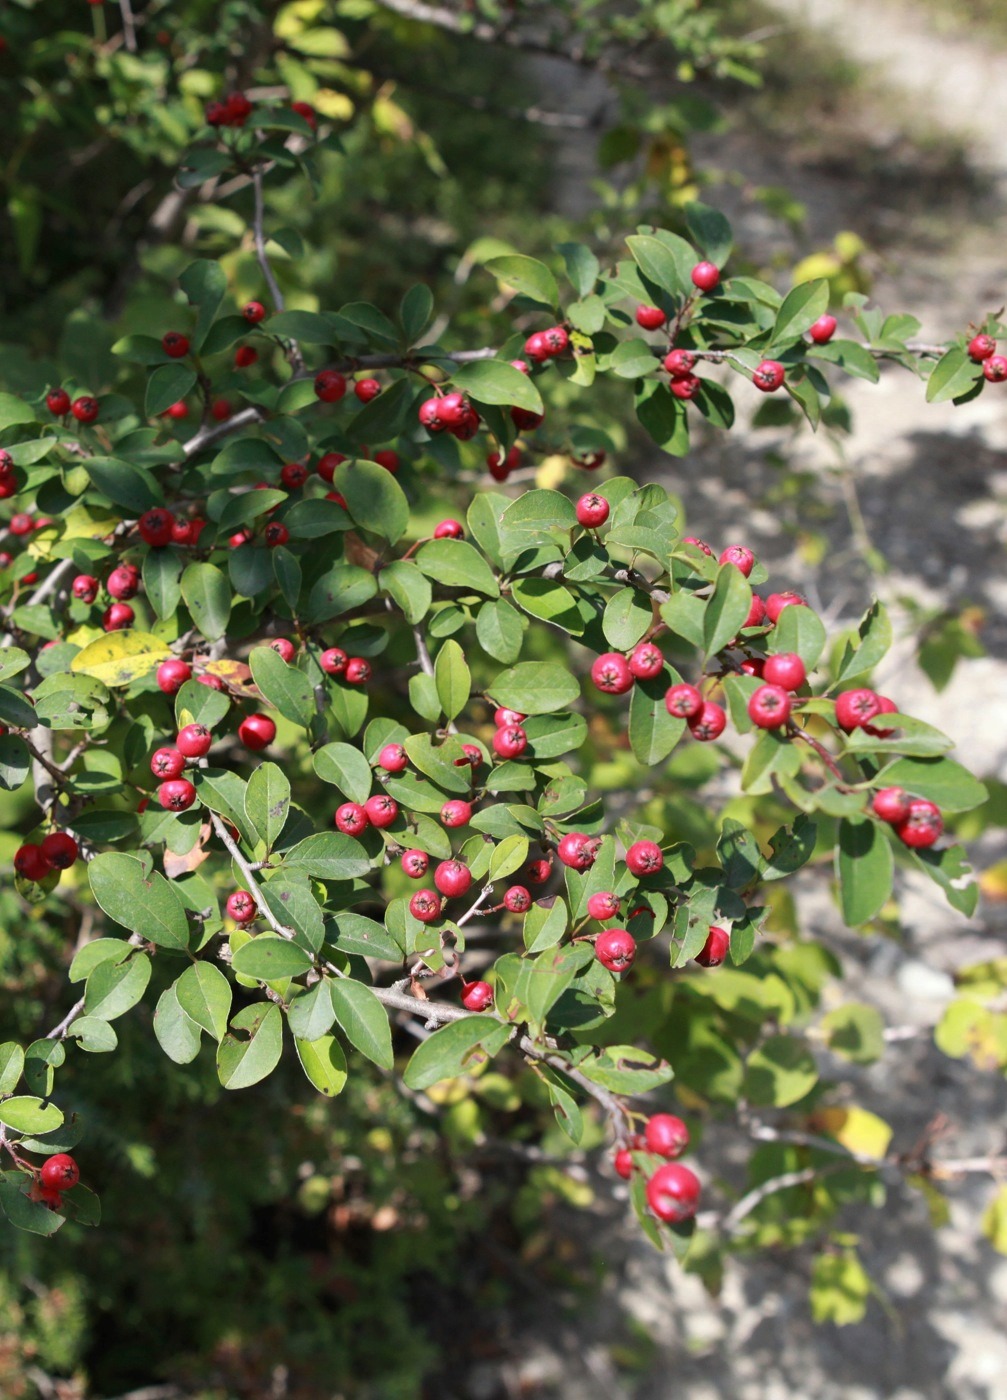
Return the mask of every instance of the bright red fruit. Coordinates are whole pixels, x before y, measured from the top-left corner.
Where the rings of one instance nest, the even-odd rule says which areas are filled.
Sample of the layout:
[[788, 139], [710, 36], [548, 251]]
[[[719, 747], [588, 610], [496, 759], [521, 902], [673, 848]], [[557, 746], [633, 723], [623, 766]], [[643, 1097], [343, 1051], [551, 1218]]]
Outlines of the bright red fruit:
[[530, 862], [525, 871], [525, 878], [532, 884], [543, 884], [547, 882], [551, 874], [552, 864], [551, 858], [540, 858]]
[[255, 918], [258, 911], [256, 902], [250, 893], [244, 890], [236, 890], [226, 900], [226, 912], [235, 922], [242, 924], [250, 922]]
[[869, 721], [882, 712], [881, 699], [873, 690], [865, 688], [841, 692], [836, 699], [836, 722], [844, 731], [849, 732], [859, 727], [865, 726]]
[[291, 104], [291, 110], [301, 116], [308, 124], [312, 131], [317, 130], [317, 115], [316, 111], [312, 105], [303, 101], [296, 101]]
[[691, 279], [695, 287], [702, 292], [710, 292], [718, 286], [720, 279], [720, 272], [716, 265], [708, 261], [702, 261], [693, 267], [691, 274]]
[[727, 721], [726, 712], [714, 702], [704, 701], [699, 711], [687, 721], [689, 729], [694, 738], [702, 742], [713, 741], [721, 735], [726, 727]]
[[264, 542], [270, 549], [287, 543], [290, 537], [288, 527], [280, 521], [269, 521], [263, 533]]
[[94, 397], [84, 395], [74, 400], [71, 405], [71, 411], [74, 417], [84, 425], [88, 425], [96, 421], [99, 415], [99, 403]]
[[296, 653], [296, 649], [294, 643], [288, 638], [280, 637], [269, 642], [269, 648], [275, 651], [281, 658], [284, 662], [288, 664], [292, 662]]
[[192, 669], [187, 663], [179, 658], [171, 658], [161, 663], [158, 667], [156, 673], [156, 681], [160, 690], [167, 695], [173, 695], [192, 677]]
[[78, 1165], [73, 1157], [65, 1153], [57, 1153], [47, 1159], [40, 1169], [39, 1176], [42, 1186], [50, 1190], [62, 1191], [71, 1189], [79, 1182], [80, 1176]]
[[70, 868], [78, 859], [79, 849], [77, 841], [66, 832], [57, 831], [49, 834], [42, 840], [40, 848], [43, 856], [52, 867], [62, 870]]
[[520, 725], [527, 717], [523, 714], [507, 707], [498, 707], [494, 713], [494, 723], [498, 728], [516, 725]]
[[250, 301], [243, 306], [242, 310], [242, 314], [246, 321], [253, 325], [261, 322], [266, 317], [266, 310], [262, 303], [255, 301]]
[[1007, 357], [1000, 355], [994, 355], [983, 362], [983, 376], [989, 382], [1001, 382], [1007, 379]]
[[199, 758], [205, 756], [212, 745], [213, 739], [210, 730], [204, 725], [197, 723], [192, 723], [179, 730], [176, 740], [176, 746], [179, 752], [187, 758]]
[[426, 873], [429, 866], [429, 857], [426, 852], [415, 849], [409, 849], [403, 853], [400, 863], [402, 869], [407, 876], [414, 879], [420, 878]]
[[462, 1004], [468, 1010], [474, 1012], [481, 1012], [490, 1006], [493, 1001], [493, 989], [486, 981], [477, 981], [463, 984]]
[[766, 682], [772, 685], [780, 686], [789, 691], [796, 691], [806, 681], [806, 669], [801, 657], [795, 653], [780, 653], [767, 658], [763, 665], [762, 674]]
[[622, 1148], [615, 1153], [613, 1159], [613, 1166], [617, 1175], [626, 1181], [631, 1178], [634, 1166], [632, 1154], [628, 1148]]
[[621, 973], [632, 967], [636, 954], [636, 941], [627, 929], [611, 928], [600, 933], [595, 941], [595, 954], [599, 962], [611, 972]]
[[439, 896], [433, 891], [424, 889], [416, 892], [409, 901], [409, 911], [415, 918], [424, 923], [431, 923], [435, 921], [441, 916], [442, 908], [442, 902]]
[[909, 814], [912, 799], [902, 788], [896, 786], [883, 789], [874, 794], [871, 806], [875, 815], [885, 822], [894, 824], [903, 821]]
[[452, 799], [443, 804], [440, 813], [441, 821], [445, 827], [452, 829], [466, 825], [471, 819], [473, 809], [471, 803], [458, 799]]
[[185, 779], [176, 779], [163, 782], [159, 786], [157, 794], [159, 803], [163, 808], [173, 811], [183, 811], [191, 807], [196, 798], [196, 790], [192, 783]]
[[932, 802], [922, 799], [914, 799], [910, 802], [907, 815], [895, 825], [895, 831], [900, 840], [907, 846], [913, 848], [926, 848], [934, 845], [943, 832], [943, 821], [939, 808]]
[[363, 403], [369, 403], [381, 393], [381, 387], [379, 381], [373, 378], [364, 378], [354, 383], [354, 395]]
[[345, 672], [349, 658], [341, 648], [333, 647], [324, 651], [319, 658], [319, 663], [323, 671], [330, 675], [339, 675]]
[[664, 859], [662, 850], [654, 841], [642, 840], [632, 844], [627, 851], [625, 859], [627, 866], [631, 873], [639, 877], [651, 875], [661, 870], [664, 864]]
[[378, 756], [378, 765], [388, 773], [400, 773], [408, 766], [408, 756], [404, 747], [397, 743], [390, 743], [383, 747]]
[[22, 877], [33, 882], [40, 882], [50, 873], [52, 866], [43, 853], [40, 845], [35, 843], [25, 843], [17, 850], [13, 859], [14, 870]]
[[397, 818], [399, 809], [396, 801], [390, 796], [386, 794], [377, 794], [367, 799], [364, 806], [370, 824], [376, 828], [382, 829], [391, 825]]
[[94, 602], [97, 596], [99, 585], [98, 580], [92, 576], [86, 575], [78, 575], [73, 581], [71, 588], [74, 596], [81, 601], [90, 604]]
[[372, 460], [394, 475], [397, 473], [401, 464], [398, 453], [390, 449], [374, 452]]
[[597, 892], [589, 897], [587, 904], [587, 910], [590, 917], [602, 921], [618, 916], [621, 900], [614, 892], [605, 891]]
[[783, 365], [773, 360], [763, 360], [757, 367], [752, 376], [752, 381], [756, 388], [765, 393], [775, 392], [783, 385], [785, 378], [785, 371]]
[[434, 883], [438, 891], [445, 896], [450, 898], [462, 896], [468, 892], [472, 884], [472, 873], [465, 864], [455, 859], [441, 861], [436, 868], [434, 875]]
[[370, 662], [362, 658], [356, 657], [349, 657], [344, 672], [344, 679], [348, 684], [363, 685], [371, 679], [373, 672]]
[[528, 741], [526, 731], [519, 725], [500, 727], [494, 731], [492, 742], [492, 747], [498, 756], [505, 759], [511, 759], [519, 757], [527, 749]]
[[459, 539], [464, 537], [464, 528], [459, 521], [451, 519], [447, 519], [438, 523], [434, 530], [433, 535], [435, 539]]
[[110, 605], [104, 612], [102, 616], [102, 624], [105, 631], [123, 630], [131, 626], [135, 620], [134, 610], [127, 603], [117, 602]]
[[809, 334], [812, 341], [817, 344], [824, 344], [831, 340], [835, 333], [837, 326], [837, 319], [830, 314], [823, 314], [809, 329]]
[[347, 802], [339, 806], [334, 815], [334, 824], [341, 833], [355, 837], [360, 835], [370, 826], [370, 821], [365, 805], [353, 802]]
[[182, 358], [189, 353], [190, 341], [185, 335], [178, 332], [169, 331], [162, 338], [161, 344], [164, 351], [170, 358]]
[[779, 685], [767, 684], [759, 687], [750, 697], [747, 708], [749, 717], [756, 726], [767, 730], [781, 728], [791, 716], [791, 699], [788, 691]]
[[234, 364], [236, 368], [247, 368], [254, 364], [259, 360], [258, 352], [253, 346], [242, 345], [237, 348], [234, 355]]
[[970, 340], [967, 349], [970, 358], [977, 363], [987, 360], [996, 352], [997, 346], [996, 340], [987, 334], [979, 334]]
[[703, 708], [703, 697], [697, 688], [687, 683], [681, 682], [670, 686], [665, 695], [665, 703], [668, 713], [674, 717], [691, 720], [698, 716]]
[[283, 465], [280, 475], [281, 484], [289, 490], [296, 490], [303, 486], [309, 475], [308, 468], [302, 463], [294, 462]]
[[46, 395], [46, 405], [49, 411], [55, 416], [63, 416], [70, 411], [71, 403], [69, 395], [65, 389], [59, 388], [48, 391]]
[[178, 749], [171, 747], [163, 747], [156, 750], [150, 761], [151, 770], [155, 777], [165, 779], [178, 778], [185, 769], [185, 759]]
[[596, 857], [595, 842], [584, 833], [572, 832], [562, 836], [557, 848], [557, 855], [562, 864], [575, 870], [584, 871], [592, 866]]
[[647, 1182], [646, 1193], [648, 1204], [653, 1213], [665, 1223], [676, 1224], [692, 1218], [697, 1210], [700, 1192], [700, 1181], [689, 1168], [677, 1163], [666, 1163], [657, 1169]]
[[[786, 590], [779, 593], [773, 593], [765, 601], [765, 614], [771, 623], [775, 624], [785, 607], [796, 605], [807, 606], [807, 598], [793, 590]], [[745, 625], [755, 625], [750, 622]]]
[[674, 378], [670, 382], [669, 387], [673, 396], [684, 401], [690, 401], [695, 398], [701, 388], [702, 382], [696, 375], [691, 375]]
[[238, 727], [238, 737], [246, 748], [255, 751], [262, 750], [272, 743], [276, 734], [276, 727], [274, 721], [269, 717], [260, 713], [255, 713], [245, 718]]
[[591, 668], [591, 677], [595, 686], [604, 693], [622, 695], [632, 688], [634, 681], [633, 674], [625, 657], [618, 652], [601, 653]]
[[655, 330], [664, 325], [667, 319], [665, 312], [658, 307], [651, 305], [637, 305], [635, 318], [638, 325], [645, 330]]
[[628, 660], [629, 670], [636, 679], [650, 679], [660, 674], [664, 665], [664, 657], [659, 647], [651, 642], [641, 642], [634, 648]]
[[671, 1159], [681, 1156], [689, 1144], [690, 1136], [686, 1124], [675, 1115], [661, 1113], [653, 1115], [648, 1121], [645, 1130], [645, 1142], [647, 1150], [657, 1155]]
[[735, 565], [747, 578], [751, 573], [755, 562], [755, 557], [752, 551], [743, 545], [731, 545], [724, 549], [720, 555], [718, 562], [722, 565], [728, 563]]
[[664, 357], [663, 366], [674, 379], [684, 379], [691, 375], [696, 363], [696, 356], [692, 351], [685, 349], [673, 349]]
[[343, 398], [346, 392], [347, 382], [345, 376], [337, 371], [331, 370], [323, 370], [315, 377], [314, 384], [315, 394], [320, 401], [328, 403], [337, 402]]
[[708, 937], [701, 952], [694, 959], [701, 967], [710, 968], [720, 966], [725, 960], [728, 954], [730, 946], [730, 937], [727, 931], [715, 925], [709, 929]]
[[233, 410], [229, 400], [222, 398], [215, 398], [211, 404], [210, 412], [215, 421], [220, 422], [226, 421], [232, 416]]
[[610, 508], [608, 501], [603, 497], [595, 493], [589, 493], [580, 497], [576, 505], [576, 516], [578, 523], [586, 528], [598, 528], [609, 518]]
[[530, 893], [524, 886], [511, 886], [504, 892], [503, 903], [508, 912], [523, 913], [529, 909], [532, 902]]
[[138, 532], [143, 540], [152, 547], [162, 547], [171, 543], [174, 518], [170, 512], [161, 508], [153, 508], [140, 515], [137, 524]]

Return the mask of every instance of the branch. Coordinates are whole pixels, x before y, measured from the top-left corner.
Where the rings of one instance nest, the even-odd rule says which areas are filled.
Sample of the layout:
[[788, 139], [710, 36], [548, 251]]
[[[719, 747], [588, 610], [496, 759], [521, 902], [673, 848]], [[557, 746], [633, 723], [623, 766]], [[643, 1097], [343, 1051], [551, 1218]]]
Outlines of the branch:
[[[257, 258], [265, 281], [268, 287], [276, 312], [282, 312], [285, 308], [285, 300], [274, 275], [266, 253], [264, 226], [264, 211], [263, 178], [261, 169], [256, 168], [253, 174], [254, 203], [253, 230]], [[298, 343], [295, 339], [289, 338], [288, 358], [295, 373], [304, 372], [304, 359]]]
[[812, 1181], [825, 1170], [814, 1167], [807, 1167], [802, 1169], [783, 1174], [765, 1181], [742, 1197], [721, 1221], [721, 1229], [727, 1234], [736, 1234], [742, 1221], [766, 1199], [771, 1195], [786, 1189]]
[[183, 445], [183, 453], [187, 460], [200, 451], [244, 427], [263, 421], [263, 412], [257, 406], [248, 406], [221, 423], [215, 423], [202, 428]]
[[131, 53], [137, 53], [137, 45], [134, 16], [132, 10], [130, 0], [118, 0], [122, 19], [124, 41], [126, 49]]
[[261, 895], [261, 889], [255, 874], [227, 829], [226, 825], [217, 813], [210, 811], [210, 819], [212, 826], [241, 872], [248, 884], [249, 892], [255, 892], [257, 904], [260, 912], [270, 926], [279, 936], [289, 940], [294, 938], [294, 931], [277, 920]]
[[59, 1023], [46, 1033], [43, 1039], [58, 1040], [65, 1040], [67, 1031], [72, 1023], [80, 1016], [84, 1009], [85, 999], [81, 997]]

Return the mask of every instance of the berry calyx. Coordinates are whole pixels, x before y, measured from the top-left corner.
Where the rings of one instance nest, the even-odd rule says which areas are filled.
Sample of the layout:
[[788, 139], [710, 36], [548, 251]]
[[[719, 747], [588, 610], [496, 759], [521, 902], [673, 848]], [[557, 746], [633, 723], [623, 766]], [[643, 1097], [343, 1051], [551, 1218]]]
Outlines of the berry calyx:
[[932, 802], [922, 799], [915, 799], [910, 802], [908, 812], [904, 818], [895, 825], [894, 829], [896, 834], [905, 845], [911, 848], [927, 848], [935, 844], [943, 832], [943, 821], [939, 808]]
[[636, 954], [636, 941], [627, 929], [611, 928], [600, 933], [595, 941], [595, 956], [607, 970], [617, 974], [628, 970], [633, 964]]
[[587, 912], [591, 918], [601, 921], [616, 917], [619, 913], [621, 900], [618, 895], [610, 891], [601, 891], [590, 896], [587, 903]]
[[504, 906], [510, 913], [524, 913], [530, 908], [532, 901], [530, 893], [525, 887], [516, 885], [508, 888], [505, 892], [503, 899]]
[[691, 279], [695, 287], [702, 292], [709, 293], [717, 287], [720, 281], [720, 272], [716, 265], [711, 262], [705, 260], [696, 264], [691, 271]]
[[334, 815], [334, 824], [341, 833], [356, 837], [362, 834], [370, 825], [369, 815], [364, 805], [353, 802], [346, 802], [338, 807]]
[[256, 901], [249, 892], [242, 889], [233, 892], [226, 901], [226, 911], [229, 917], [239, 924], [243, 924], [253, 921], [258, 911]]
[[165, 695], [174, 695], [192, 677], [192, 668], [184, 661], [179, 658], [171, 658], [160, 664], [156, 672], [156, 681], [159, 688]]
[[56, 831], [46, 836], [41, 843], [40, 848], [42, 856], [53, 868], [64, 870], [69, 869], [78, 860], [79, 850], [77, 841], [66, 832]]
[[173, 811], [183, 811], [191, 807], [196, 798], [196, 790], [192, 783], [185, 779], [174, 779], [161, 783], [157, 791], [158, 801], [163, 808]]
[[703, 707], [703, 697], [697, 688], [687, 683], [681, 682], [670, 686], [665, 695], [665, 705], [668, 713], [674, 717], [690, 720], [698, 717]]
[[699, 1180], [691, 1170], [680, 1163], [670, 1162], [659, 1167], [646, 1183], [647, 1202], [651, 1210], [661, 1221], [671, 1224], [681, 1223], [693, 1217], [698, 1207], [700, 1188]]
[[667, 316], [661, 308], [651, 305], [642, 304], [637, 306], [635, 313], [635, 318], [638, 325], [645, 330], [657, 330], [667, 322]]
[[598, 528], [608, 519], [610, 512], [609, 502], [603, 497], [595, 493], [589, 493], [580, 497], [576, 505], [576, 517], [579, 524], [586, 528]]
[[71, 1155], [64, 1153], [57, 1153], [47, 1159], [40, 1169], [39, 1178], [43, 1187], [51, 1191], [60, 1191], [72, 1189], [79, 1182], [80, 1174], [77, 1163]]
[[892, 786], [878, 791], [872, 798], [871, 809], [880, 820], [893, 824], [903, 821], [909, 814], [912, 800], [902, 787]]
[[478, 1012], [484, 1011], [492, 1004], [494, 995], [492, 987], [486, 981], [478, 981], [471, 983], [463, 983], [462, 1005], [469, 1011]]
[[459, 897], [467, 893], [472, 885], [472, 875], [470, 869], [462, 862], [455, 859], [439, 862], [434, 874], [434, 884], [439, 892], [449, 898]]
[[812, 341], [817, 344], [824, 344], [829, 342], [834, 335], [838, 324], [836, 318], [827, 312], [817, 319], [809, 329], [809, 335]]
[[255, 713], [245, 718], [238, 727], [238, 736], [244, 746], [250, 750], [255, 751], [262, 750], [272, 743], [276, 734], [276, 726], [274, 722], [269, 716], [259, 713]]
[[633, 687], [634, 676], [625, 657], [618, 652], [601, 653], [591, 668], [591, 677], [595, 686], [602, 692], [615, 695], [624, 694]]
[[788, 691], [779, 685], [767, 684], [759, 687], [750, 697], [747, 708], [749, 717], [757, 727], [769, 730], [782, 727], [790, 717], [791, 709], [791, 700]]
[[655, 842], [648, 840], [643, 840], [633, 843], [627, 850], [625, 860], [627, 866], [631, 873], [639, 877], [655, 874], [663, 868], [664, 858], [662, 850]]
[[717, 926], [709, 928], [709, 934], [702, 950], [696, 956], [694, 961], [704, 968], [711, 968], [719, 966], [724, 962], [728, 954], [730, 946], [730, 937], [726, 930]]
[[647, 1150], [657, 1155], [670, 1159], [676, 1158], [682, 1155], [688, 1146], [690, 1137], [686, 1124], [676, 1115], [660, 1113], [652, 1116], [648, 1121], [645, 1128], [645, 1143]]
[[422, 923], [431, 923], [435, 921], [441, 916], [442, 904], [440, 897], [433, 891], [424, 889], [414, 893], [409, 902], [409, 912]]
[[766, 658], [762, 668], [762, 675], [766, 682], [772, 685], [783, 687], [787, 691], [796, 691], [806, 681], [806, 669], [801, 657], [795, 653], [780, 653]]
[[756, 368], [752, 376], [752, 381], [756, 388], [765, 393], [775, 392], [783, 385], [785, 378], [784, 366], [778, 362], [771, 360], [763, 360]]

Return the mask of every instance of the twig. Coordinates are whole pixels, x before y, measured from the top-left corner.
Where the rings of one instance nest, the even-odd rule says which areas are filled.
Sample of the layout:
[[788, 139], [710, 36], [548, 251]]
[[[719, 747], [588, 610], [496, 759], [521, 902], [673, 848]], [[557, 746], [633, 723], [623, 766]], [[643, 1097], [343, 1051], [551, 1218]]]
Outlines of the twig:
[[127, 50], [131, 53], [135, 53], [137, 49], [135, 22], [130, 0], [119, 0], [119, 4], [122, 20], [124, 42]]
[[[285, 301], [268, 259], [265, 247], [263, 178], [261, 169], [256, 168], [253, 174], [254, 203], [253, 230], [257, 258], [277, 313], [282, 312], [285, 308]], [[305, 367], [302, 352], [296, 339], [289, 337], [288, 342], [288, 358], [295, 373], [303, 372]]]
[[[773, 1194], [811, 1181], [821, 1174], [822, 1169], [814, 1167], [807, 1167], [803, 1169], [781, 1174], [762, 1183], [742, 1197], [720, 1222], [720, 1228], [728, 1235], [736, 1233], [742, 1221], [766, 1199]], [[832, 1168], [837, 1170], [838, 1164]]]
[[294, 938], [294, 931], [276, 919], [265, 900], [261, 896], [261, 889], [255, 874], [227, 829], [226, 825], [217, 813], [210, 811], [210, 820], [214, 829], [248, 883], [250, 893], [254, 891], [259, 897], [255, 900], [262, 915], [270, 926], [279, 936], [289, 940]]
[[66, 1033], [70, 1026], [80, 1015], [84, 1011], [85, 999], [81, 997], [59, 1023], [50, 1030], [43, 1038], [53, 1040], [62, 1040], [66, 1038]]

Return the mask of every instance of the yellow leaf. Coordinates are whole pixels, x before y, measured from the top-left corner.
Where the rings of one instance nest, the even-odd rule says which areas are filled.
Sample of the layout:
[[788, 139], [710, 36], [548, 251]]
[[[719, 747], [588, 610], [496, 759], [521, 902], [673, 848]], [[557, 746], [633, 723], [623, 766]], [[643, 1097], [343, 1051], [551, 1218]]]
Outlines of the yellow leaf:
[[109, 687], [124, 686], [152, 671], [172, 654], [167, 645], [157, 637], [149, 633], [127, 630], [109, 634], [89, 644], [71, 661], [71, 671], [97, 679]]
[[556, 489], [563, 481], [571, 469], [570, 458], [562, 454], [553, 454], [544, 458], [537, 469], [535, 477], [535, 485], [541, 489]]
[[984, 1213], [982, 1224], [983, 1232], [997, 1251], [1007, 1255], [1007, 1186], [1002, 1186]]
[[813, 1123], [816, 1129], [829, 1135], [853, 1153], [880, 1159], [884, 1157], [892, 1139], [893, 1131], [889, 1124], [871, 1112], [856, 1106], [843, 1108], [833, 1107], [820, 1110], [813, 1116]]
[[979, 884], [983, 895], [988, 899], [1000, 902], [1007, 900], [1007, 860], [1003, 860], [989, 867], [979, 875]]
[[330, 88], [321, 88], [314, 94], [312, 102], [318, 112], [325, 117], [335, 120], [349, 120], [355, 110], [353, 101], [345, 94]]

